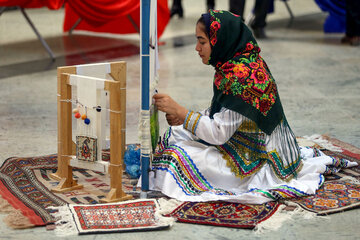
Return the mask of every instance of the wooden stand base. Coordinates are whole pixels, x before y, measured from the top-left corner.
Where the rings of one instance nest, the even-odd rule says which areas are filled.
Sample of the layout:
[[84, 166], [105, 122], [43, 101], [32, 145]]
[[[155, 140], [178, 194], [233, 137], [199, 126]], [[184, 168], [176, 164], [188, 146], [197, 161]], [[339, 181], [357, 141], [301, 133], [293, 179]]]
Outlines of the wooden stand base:
[[101, 203], [109, 203], [123, 201], [129, 200], [133, 199], [133, 196], [129, 195], [128, 195], [121, 190], [121, 191], [119, 194], [116, 188], [112, 188], [106, 197], [106, 198], [100, 200]]
[[62, 178], [57, 174], [55, 173], [51, 173], [53, 174], [49, 174], [49, 177], [54, 180], [61, 181]]
[[67, 181], [67, 179], [66, 178], [62, 178], [59, 183], [55, 188], [51, 189], [52, 192], [59, 193], [66, 192], [74, 190], [83, 188], [83, 185], [77, 184], [77, 181], [73, 179], [71, 182]]

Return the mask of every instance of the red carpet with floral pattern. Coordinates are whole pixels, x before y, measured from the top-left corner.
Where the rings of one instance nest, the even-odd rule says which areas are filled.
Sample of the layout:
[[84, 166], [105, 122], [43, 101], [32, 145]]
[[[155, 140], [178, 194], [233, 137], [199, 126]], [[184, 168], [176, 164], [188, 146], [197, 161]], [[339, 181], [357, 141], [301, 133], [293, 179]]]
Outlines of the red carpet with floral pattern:
[[260, 205], [245, 204], [216, 201], [210, 202], [186, 202], [181, 205], [170, 214], [169, 215], [177, 219], [177, 221], [188, 223], [192, 223], [237, 228], [254, 228], [256, 225], [270, 217], [275, 213], [280, 204], [277, 202], [270, 202]]

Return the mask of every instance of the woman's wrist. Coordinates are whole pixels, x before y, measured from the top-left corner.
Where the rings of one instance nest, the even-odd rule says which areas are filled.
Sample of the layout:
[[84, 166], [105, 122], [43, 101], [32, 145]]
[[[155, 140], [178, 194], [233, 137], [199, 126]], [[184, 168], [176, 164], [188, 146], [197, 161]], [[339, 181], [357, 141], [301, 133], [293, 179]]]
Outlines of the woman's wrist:
[[177, 113], [176, 113], [179, 119], [183, 122], [184, 122], [186, 117], [188, 113], [188, 109], [187, 109], [184, 107], [180, 106], [177, 111]]

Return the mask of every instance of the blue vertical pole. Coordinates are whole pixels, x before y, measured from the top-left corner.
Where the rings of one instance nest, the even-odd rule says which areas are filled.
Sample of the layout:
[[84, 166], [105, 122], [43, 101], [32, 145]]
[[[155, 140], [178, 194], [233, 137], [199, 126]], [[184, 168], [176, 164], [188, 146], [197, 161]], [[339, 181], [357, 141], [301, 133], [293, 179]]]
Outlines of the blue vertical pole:
[[[142, 112], [149, 111], [150, 107], [149, 100], [149, 92], [150, 66], [149, 62], [150, 58], [149, 52], [150, 20], [150, 0], [141, 0], [141, 31], [140, 29], [141, 35], [141, 73], [141, 106]], [[149, 168], [150, 154], [149, 152], [145, 152], [141, 150], [141, 191], [149, 191]]]

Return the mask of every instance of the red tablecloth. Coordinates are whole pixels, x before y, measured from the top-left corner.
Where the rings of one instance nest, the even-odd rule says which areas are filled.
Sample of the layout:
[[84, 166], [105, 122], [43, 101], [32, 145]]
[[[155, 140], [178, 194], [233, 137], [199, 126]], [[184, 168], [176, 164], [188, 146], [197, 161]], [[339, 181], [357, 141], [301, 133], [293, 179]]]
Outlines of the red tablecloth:
[[[68, 31], [80, 17], [82, 20], [80, 24], [74, 29], [79, 30], [84, 30], [96, 32], [115, 33], [136, 33], [137, 31], [129, 19], [129, 15], [139, 29], [140, 27], [140, 0], [70, 0], [72, 1], [67, 1], [65, 10], [64, 31]], [[161, 36], [169, 20], [169, 15], [170, 17], [167, 0], [158, 0], [158, 35]]]
[[[59, 9], [65, 3], [65, 8], [64, 31], [68, 31], [80, 17], [82, 19], [81, 23], [74, 29], [79, 30], [84, 30], [96, 32], [115, 33], [136, 33], [137, 31], [129, 19], [129, 15], [137, 27], [140, 27], [140, 0], [68, 0], [70, 1], [62, 0], [0, 0], [0, 6], [19, 6], [23, 8], [34, 8], [47, 7], [50, 9]], [[158, 0], [158, 35], [161, 36], [169, 20], [169, 12], [167, 0]]]
[[64, 0], [0, 0], [0, 7], [3, 6], [19, 6], [23, 8], [35, 8], [48, 7], [49, 9], [56, 10], [60, 8], [64, 3]]

